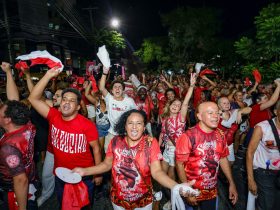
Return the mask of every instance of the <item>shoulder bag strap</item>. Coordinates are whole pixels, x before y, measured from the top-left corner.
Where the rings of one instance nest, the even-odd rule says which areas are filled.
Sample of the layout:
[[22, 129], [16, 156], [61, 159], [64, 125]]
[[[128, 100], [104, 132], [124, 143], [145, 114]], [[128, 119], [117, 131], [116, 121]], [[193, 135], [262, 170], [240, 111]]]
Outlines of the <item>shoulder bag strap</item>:
[[[169, 135], [167, 123], [168, 123], [167, 118], [165, 121], [165, 129], [166, 133], [165, 133], [168, 137], [171, 142], [172, 142], [173, 146], [176, 146], [176, 141], [175, 143], [174, 139], [172, 139], [170, 135]], [[177, 130], [177, 123], [175, 119], [175, 130]]]
[[280, 140], [277, 129], [272, 119], [268, 120], [268, 121], [272, 129], [273, 135], [274, 133], [275, 140], [276, 140], [279, 151], [280, 153]]

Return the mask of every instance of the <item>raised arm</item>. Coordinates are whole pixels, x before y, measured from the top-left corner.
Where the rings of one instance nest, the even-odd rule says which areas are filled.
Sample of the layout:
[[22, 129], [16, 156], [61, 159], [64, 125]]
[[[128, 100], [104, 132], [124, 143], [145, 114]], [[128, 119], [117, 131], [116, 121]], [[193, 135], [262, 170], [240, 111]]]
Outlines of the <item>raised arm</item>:
[[182, 104], [180, 112], [181, 114], [181, 121], [184, 122], [186, 121], [187, 112], [188, 108], [189, 102], [193, 93], [194, 88], [196, 81], [196, 73], [191, 73], [190, 84], [190, 86], [186, 95]]
[[37, 112], [41, 114], [42, 116], [46, 118], [50, 109], [50, 106], [43, 100], [42, 99], [42, 95], [48, 83], [52, 78], [57, 76], [59, 73], [58, 67], [55, 67], [51, 69], [47, 71], [47, 72], [42, 78], [34, 87], [31, 92], [28, 99], [33, 107], [37, 110]]
[[173, 85], [167, 81], [167, 80], [162, 74], [160, 77], [160, 80], [166, 84], [169, 88], [173, 88]]
[[258, 84], [256, 81], [254, 85], [252, 88], [252, 89], [249, 90], [247, 94], [250, 95], [254, 92], [255, 92], [258, 85]]
[[260, 105], [260, 110], [263, 111], [263, 110], [268, 108], [274, 105], [277, 101], [279, 97], [280, 89], [280, 80], [275, 80], [274, 82], [277, 86], [275, 90], [270, 99], [266, 102]]
[[85, 117], [86, 117], [87, 119], [88, 113], [86, 106], [86, 105], [83, 99], [82, 99], [80, 103], [81, 108], [80, 108], [79, 112], [80, 110], [80, 114], [81, 114]]
[[28, 70], [24, 70], [26, 71], [23, 71], [25, 75], [26, 79], [27, 85], [29, 92], [31, 92], [34, 86], [33, 82], [31, 78], [30, 71]]
[[4, 62], [2, 62], [1, 67], [2, 69], [6, 74], [7, 79], [6, 88], [7, 99], [10, 100], [15, 100], [19, 101], [19, 94], [18, 89], [14, 80], [13, 77], [10, 63]]
[[95, 97], [90, 94], [91, 87], [92, 85], [92, 83], [91, 80], [85, 88], [85, 96], [94, 106], [96, 103], [97, 102]]
[[211, 86], [211, 88], [213, 88], [217, 86], [217, 84], [213, 81], [209, 79], [206, 75], [202, 75], [204, 76], [201, 76], [201, 78], [208, 82]]
[[106, 97], [106, 96], [108, 93], [107, 89], [105, 87], [106, 82], [106, 78], [109, 72], [109, 67], [108, 69], [103, 66], [103, 71], [102, 76], [100, 80], [99, 89], [104, 97]]
[[145, 73], [142, 73], [142, 84], [146, 85], [146, 78]]

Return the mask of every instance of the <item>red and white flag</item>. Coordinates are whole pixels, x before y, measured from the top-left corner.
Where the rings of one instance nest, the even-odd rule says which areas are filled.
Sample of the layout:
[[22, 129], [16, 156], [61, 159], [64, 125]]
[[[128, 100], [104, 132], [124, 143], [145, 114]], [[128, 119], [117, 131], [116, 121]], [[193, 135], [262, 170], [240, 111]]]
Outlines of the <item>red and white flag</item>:
[[57, 58], [51, 55], [48, 51], [44, 50], [45, 51], [34, 51], [29, 54], [19, 56], [15, 59], [22, 61], [25, 61], [30, 60], [31, 62], [30, 67], [39, 64], [45, 64], [50, 68], [57, 67], [55, 66], [59, 67], [59, 71], [62, 71], [64, 66], [61, 61]]

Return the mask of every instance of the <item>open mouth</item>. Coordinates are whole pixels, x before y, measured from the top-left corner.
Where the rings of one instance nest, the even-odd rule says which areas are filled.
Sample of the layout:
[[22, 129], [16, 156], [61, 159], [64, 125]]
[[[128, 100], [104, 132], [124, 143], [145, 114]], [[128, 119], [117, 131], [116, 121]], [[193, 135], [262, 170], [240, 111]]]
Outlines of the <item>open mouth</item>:
[[131, 130], [131, 135], [132, 137], [136, 137], [138, 135], [138, 131], [134, 130], [132, 132]]
[[63, 107], [63, 110], [66, 111], [70, 110], [71, 108], [69, 104], [65, 104]]

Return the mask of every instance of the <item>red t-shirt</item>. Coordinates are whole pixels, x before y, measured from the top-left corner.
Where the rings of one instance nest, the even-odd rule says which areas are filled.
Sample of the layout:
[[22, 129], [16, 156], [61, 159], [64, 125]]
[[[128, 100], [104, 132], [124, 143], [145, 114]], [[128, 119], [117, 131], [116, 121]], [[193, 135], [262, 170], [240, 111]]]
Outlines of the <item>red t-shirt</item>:
[[194, 96], [193, 103], [193, 107], [197, 107], [198, 104], [201, 98], [201, 92], [205, 90], [209, 90], [208, 89], [207, 87], [196, 87], [194, 90]]
[[160, 148], [156, 139], [152, 137], [152, 141], [148, 144], [147, 136], [144, 136], [137, 145], [133, 147], [129, 147], [124, 138], [118, 136], [113, 138], [109, 145], [106, 156], [113, 158], [112, 169], [112, 194], [116, 195], [118, 199], [127, 201], [132, 202], [136, 201], [142, 198], [152, 187], [150, 166], [152, 162], [162, 160], [162, 155], [160, 151]]
[[232, 143], [233, 145], [234, 139], [234, 135], [236, 131], [237, 131], [239, 126], [237, 125], [239, 124], [233, 123], [230, 128], [225, 127], [221, 124], [222, 120], [221, 117], [218, 125], [218, 128], [222, 130], [224, 132], [226, 140], [227, 140], [227, 144], [229, 147]]
[[252, 111], [250, 113], [249, 123], [251, 128], [254, 128], [255, 125], [260, 122], [263, 121], [267, 120], [271, 118], [271, 114], [269, 109], [266, 109], [262, 111], [260, 109], [261, 104], [256, 104], [252, 106]]
[[[188, 181], [197, 180], [193, 186], [195, 189], [204, 190], [208, 190], [215, 189], [217, 184], [217, 177], [219, 166], [219, 162], [221, 158], [227, 157], [229, 153], [226, 141], [222, 132], [218, 129], [210, 133], [205, 133], [198, 124], [194, 127], [189, 129], [183, 134], [178, 138], [176, 145], [176, 160], [185, 163], [185, 168], [186, 176]], [[206, 193], [200, 195], [200, 200], [204, 200], [211, 199]], [[212, 198], [216, 196], [217, 195], [213, 195]]]
[[34, 139], [36, 131], [34, 124], [28, 123], [21, 128], [15, 131], [9, 133], [5, 133], [0, 142], [0, 188], [7, 190], [13, 190], [13, 177], [14, 177], [20, 174], [25, 173], [30, 181], [33, 181], [35, 177], [35, 165], [33, 160], [34, 150]]
[[98, 132], [95, 125], [91, 121], [79, 114], [72, 120], [68, 121], [63, 120], [61, 112], [54, 108], [51, 108], [48, 114], [47, 118], [49, 122], [51, 143], [52, 145], [54, 157], [54, 163], [55, 167], [65, 167], [71, 169], [75, 167], [88, 167], [94, 165], [94, 160], [90, 148], [89, 142], [93, 141], [98, 140]]
[[180, 95], [180, 88], [178, 86], [174, 86], [173, 88], [177, 97], [181, 96]]
[[146, 113], [147, 117], [147, 121], [149, 122], [151, 117], [151, 112], [154, 108], [154, 106], [151, 99], [147, 98], [149, 97], [148, 95], [143, 103], [143, 101], [139, 101], [141, 100], [137, 97], [133, 100], [135, 100], [135, 105], [136, 103], [137, 110], [142, 110]]

